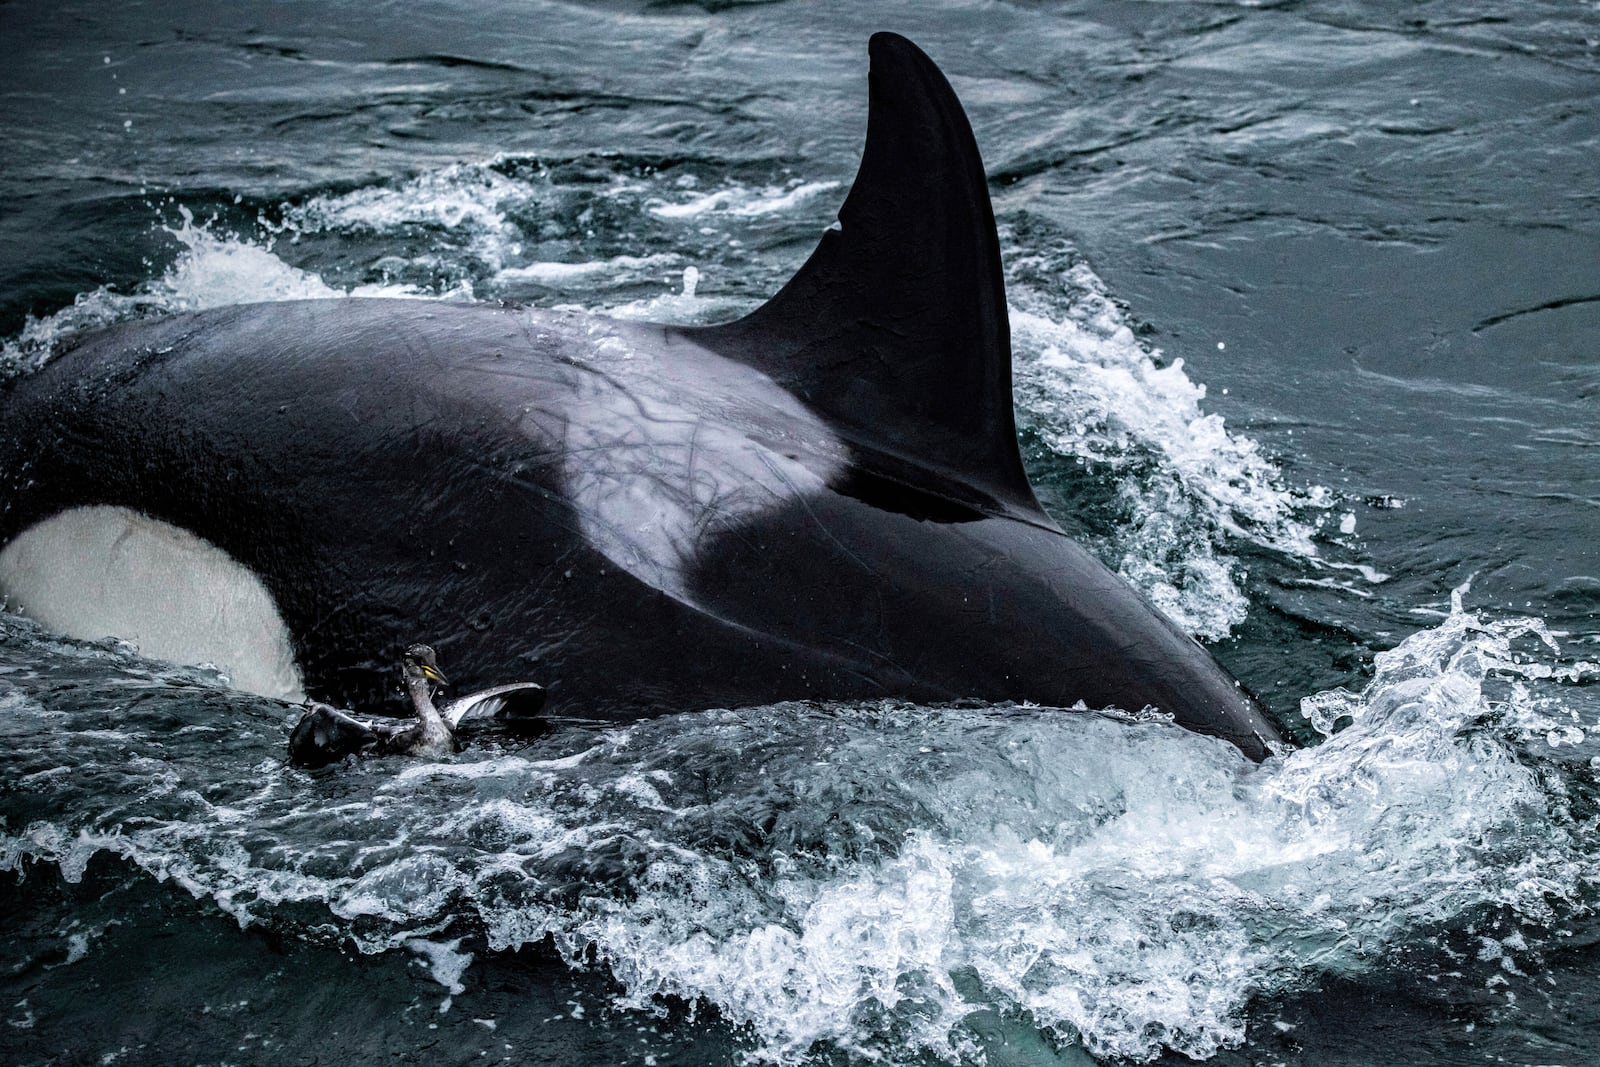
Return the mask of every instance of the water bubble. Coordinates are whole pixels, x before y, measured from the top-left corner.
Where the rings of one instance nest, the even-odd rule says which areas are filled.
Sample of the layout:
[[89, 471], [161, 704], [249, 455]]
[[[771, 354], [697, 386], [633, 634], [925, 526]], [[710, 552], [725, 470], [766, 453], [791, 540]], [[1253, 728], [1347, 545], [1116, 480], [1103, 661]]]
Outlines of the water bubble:
[[1546, 733], [1547, 744], [1552, 748], [1558, 748], [1564, 745], [1575, 746], [1583, 743], [1586, 735], [1583, 730], [1573, 726], [1566, 726], [1552, 729]]

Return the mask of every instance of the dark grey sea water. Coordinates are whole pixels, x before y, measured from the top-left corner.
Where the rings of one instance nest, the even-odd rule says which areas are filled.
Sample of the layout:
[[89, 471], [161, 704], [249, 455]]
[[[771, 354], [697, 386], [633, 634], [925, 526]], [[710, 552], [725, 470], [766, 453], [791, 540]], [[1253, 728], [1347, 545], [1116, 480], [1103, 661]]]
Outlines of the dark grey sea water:
[[1256, 768], [1225, 746], [1157, 723], [1029, 708], [890, 704], [698, 709], [616, 731], [560, 731], [525, 748], [488, 738], [444, 763], [381, 761], [305, 774], [282, 759], [295, 708], [231, 691], [217, 675], [144, 661], [127, 645], [67, 641], [0, 613], [0, 1060], [9, 1063], [1066, 1063], [1199, 1059], [1221, 1064], [1600, 1064], [1600, 318], [1600, 5], [1592, 1], [1003, 3], [81, 2], [0, 4], [0, 333], [5, 374], [27, 373], [71, 330], [174, 310], [348, 292], [563, 305], [660, 320], [718, 321], [750, 308], [798, 267], [849, 187], [865, 125], [865, 39], [878, 28], [907, 33], [944, 67], [972, 117], [1004, 236], [1025, 458], [1050, 511], [1213, 649], [1306, 747]]

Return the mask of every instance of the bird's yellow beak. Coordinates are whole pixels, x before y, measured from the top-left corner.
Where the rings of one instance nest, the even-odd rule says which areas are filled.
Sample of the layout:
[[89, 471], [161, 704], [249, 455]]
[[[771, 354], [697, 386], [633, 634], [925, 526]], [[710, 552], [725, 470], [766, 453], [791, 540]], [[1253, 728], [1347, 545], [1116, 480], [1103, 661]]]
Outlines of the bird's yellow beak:
[[449, 684], [447, 678], [436, 668], [431, 665], [423, 663], [419, 665], [422, 672], [426, 678], [441, 686], [445, 686]]

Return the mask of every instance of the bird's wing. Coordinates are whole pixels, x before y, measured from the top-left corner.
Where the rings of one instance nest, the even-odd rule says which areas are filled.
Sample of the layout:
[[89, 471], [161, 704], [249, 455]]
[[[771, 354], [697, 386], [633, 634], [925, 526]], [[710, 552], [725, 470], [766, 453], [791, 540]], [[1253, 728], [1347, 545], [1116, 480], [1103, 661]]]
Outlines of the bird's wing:
[[300, 766], [315, 768], [337, 761], [347, 755], [367, 752], [387, 744], [410, 724], [404, 721], [382, 720], [356, 716], [322, 703], [308, 704], [304, 715], [291, 733], [289, 749], [291, 761]]
[[440, 710], [441, 716], [453, 730], [466, 715], [482, 715], [504, 713], [512, 718], [532, 717], [543, 708], [546, 694], [543, 686], [529, 682], [519, 682], [493, 687], [466, 695], [448, 702]]

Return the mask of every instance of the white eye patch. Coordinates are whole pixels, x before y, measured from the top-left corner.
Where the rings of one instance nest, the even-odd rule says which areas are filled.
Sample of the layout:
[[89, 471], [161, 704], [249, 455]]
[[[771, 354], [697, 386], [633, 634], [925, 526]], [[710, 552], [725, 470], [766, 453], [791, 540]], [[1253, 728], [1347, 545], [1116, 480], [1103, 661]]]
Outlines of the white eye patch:
[[236, 689], [293, 702], [304, 700], [303, 681], [295, 661], [287, 628], [261, 579], [220, 548], [186, 530], [121, 507], [93, 506], [67, 510], [32, 526], [0, 550], [0, 594], [7, 607], [67, 636], [91, 640], [112, 636], [134, 643], [142, 655], [190, 665], [214, 665], [228, 675]]

